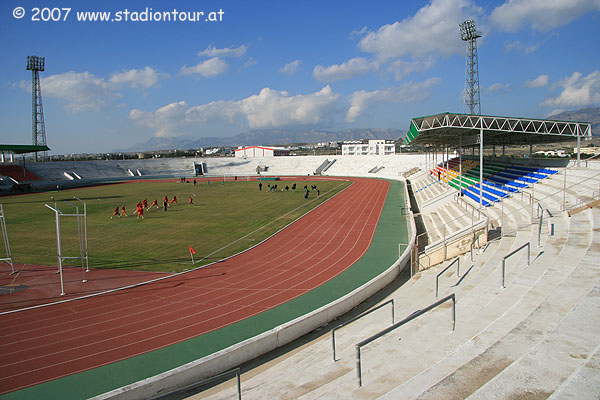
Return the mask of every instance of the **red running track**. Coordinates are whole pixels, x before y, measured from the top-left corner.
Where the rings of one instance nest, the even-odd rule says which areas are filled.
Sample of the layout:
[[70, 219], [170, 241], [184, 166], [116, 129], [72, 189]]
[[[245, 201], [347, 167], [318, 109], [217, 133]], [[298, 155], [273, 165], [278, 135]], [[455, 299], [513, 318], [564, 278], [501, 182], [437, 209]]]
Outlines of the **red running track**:
[[389, 182], [384, 180], [353, 178], [354, 184], [259, 246], [224, 261], [196, 271], [143, 286], [60, 304], [0, 316], [0, 360], [0, 394], [81, 372], [171, 345], [206, 333], [255, 315], [304, 294], [338, 275], [363, 256], [370, 245], [386, 198]]

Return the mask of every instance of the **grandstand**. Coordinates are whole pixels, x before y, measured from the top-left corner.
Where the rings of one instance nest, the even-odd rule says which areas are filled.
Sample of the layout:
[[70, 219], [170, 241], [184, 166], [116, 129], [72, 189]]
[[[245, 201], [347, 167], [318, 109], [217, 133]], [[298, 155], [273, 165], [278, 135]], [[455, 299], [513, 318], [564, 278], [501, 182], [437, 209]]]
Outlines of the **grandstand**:
[[[600, 313], [600, 264], [600, 208], [592, 206], [600, 196], [600, 162], [541, 160], [467, 156], [449, 157], [437, 148], [436, 155], [278, 157], [267, 159], [238, 160], [224, 158], [42, 163], [27, 168], [45, 182], [66, 182], [64, 173], [95, 181], [174, 176], [195, 177], [194, 163], [206, 163], [207, 176], [257, 176], [257, 166], [267, 167], [265, 175], [311, 175], [318, 171], [327, 176], [356, 176], [402, 180], [407, 170], [412, 212], [407, 215], [416, 222], [416, 251], [409, 266], [396, 280], [347, 314], [328, 316], [331, 322], [278, 350], [241, 364], [241, 394], [243, 399], [284, 398], [374, 398], [393, 399], [416, 398], [597, 398], [600, 394]], [[487, 131], [467, 116], [456, 115], [461, 134], [448, 124], [454, 116], [445, 114], [412, 121], [410, 137], [436, 144], [469, 145], [483, 149], [483, 142], [472, 139], [481, 133], [491, 143], [511, 145], [500, 132], [501, 123]], [[162, 376], [116, 390], [100, 397], [147, 398], [178, 389], [165, 383]], [[447, 302], [363, 347], [361, 359], [357, 359], [356, 344], [405, 318], [409, 320], [436, 301], [454, 293], [456, 300], [456, 326], [453, 330], [451, 307]], [[568, 125], [552, 125], [549, 133], [540, 131], [541, 124], [532, 123], [533, 132], [524, 127], [514, 142], [525, 143], [557, 139], [552, 135], [567, 135]], [[206, 391], [205, 398], [218, 399], [235, 397], [236, 383], [228, 380]], [[332, 330], [340, 324], [393, 300], [394, 320], [385, 306], [336, 331], [336, 360], [332, 359]], [[205, 375], [175, 379], [180, 386], [193, 385], [172, 395], [177, 399], [196, 391], [193, 384]], [[587, 134], [586, 127], [578, 126], [569, 139]], [[418, 130], [426, 119], [432, 128], [446, 131]]]

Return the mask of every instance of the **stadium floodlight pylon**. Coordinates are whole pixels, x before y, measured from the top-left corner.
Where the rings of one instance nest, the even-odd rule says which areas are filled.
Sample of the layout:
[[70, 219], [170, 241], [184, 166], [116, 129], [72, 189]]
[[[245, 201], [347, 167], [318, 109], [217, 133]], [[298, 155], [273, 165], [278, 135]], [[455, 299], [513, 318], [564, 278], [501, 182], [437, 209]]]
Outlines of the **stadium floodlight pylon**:
[[11, 271], [10, 275], [14, 274], [19, 271], [15, 271], [11, 252], [10, 245], [7, 233], [3, 207], [3, 206], [0, 202], [0, 222], [6, 253], [6, 258], [0, 258], [0, 261], [8, 262], [11, 266]]
[[[32, 144], [35, 146], [46, 146], [46, 139], [44, 118], [42, 102], [41, 86], [40, 81], [39, 72], [45, 70], [45, 58], [37, 56], [27, 56], [27, 64], [26, 69], [32, 71]], [[42, 152], [41, 159], [46, 160], [48, 156], [48, 152]], [[38, 153], [35, 151], [34, 156], [36, 163], [38, 160]]]
[[[75, 199], [83, 203], [84, 207], [83, 215], [79, 211], [79, 206], [65, 200], [63, 202], [76, 209], [74, 214], [66, 214], [61, 211], [58, 206], [56, 200], [54, 202], [54, 207], [47, 204], [44, 205], [55, 213], [55, 217], [57, 244], [58, 273], [60, 273], [61, 295], [65, 295], [63, 273], [62, 265], [64, 260], [69, 259], [81, 259], [82, 272], [83, 276], [82, 281], [83, 283], [87, 282], [86, 276], [86, 272], [89, 272], [87, 240], [87, 212], [86, 203], [82, 200], [75, 197]], [[76, 217], [77, 221], [80, 255], [78, 256], [64, 256], [62, 253], [62, 247], [60, 221], [61, 217]]]
[[471, 19], [459, 24], [459, 28], [462, 40], [467, 42], [466, 72], [465, 85], [465, 91], [464, 95], [465, 99], [465, 105], [468, 110], [468, 113], [474, 115], [481, 115], [479, 77], [476, 39], [482, 36], [481, 33], [477, 32], [474, 21]]

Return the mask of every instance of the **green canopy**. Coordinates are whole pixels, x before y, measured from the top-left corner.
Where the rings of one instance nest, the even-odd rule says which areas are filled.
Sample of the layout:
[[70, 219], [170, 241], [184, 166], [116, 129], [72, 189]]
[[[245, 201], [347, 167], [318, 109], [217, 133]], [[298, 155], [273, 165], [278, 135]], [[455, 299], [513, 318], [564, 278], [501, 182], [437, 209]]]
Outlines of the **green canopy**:
[[0, 151], [4, 151], [11, 152], [15, 154], [21, 154], [37, 152], [46, 151], [50, 150], [48, 146], [44, 145], [4, 145], [0, 144]]

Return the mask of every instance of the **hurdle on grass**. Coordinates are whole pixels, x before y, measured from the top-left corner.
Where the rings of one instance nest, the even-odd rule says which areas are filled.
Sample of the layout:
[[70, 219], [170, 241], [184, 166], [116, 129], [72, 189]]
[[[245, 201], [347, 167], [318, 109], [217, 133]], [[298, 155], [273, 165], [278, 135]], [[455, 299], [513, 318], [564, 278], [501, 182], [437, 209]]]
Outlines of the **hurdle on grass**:
[[0, 202], [0, 223], [6, 251], [6, 258], [0, 258], [0, 261], [8, 262], [11, 266], [11, 271], [10, 276], [18, 271], [15, 271], [12, 256], [8, 237], [6, 227], [5, 217], [4, 216], [3, 206]]
[[[63, 202], [76, 209], [74, 214], [65, 214], [58, 208], [56, 200], [53, 207], [47, 204], [45, 206], [55, 212], [55, 217], [57, 244], [58, 273], [60, 274], [61, 291], [61, 295], [65, 295], [62, 262], [67, 259], [81, 259], [82, 273], [83, 275], [82, 282], [87, 282], [86, 275], [86, 264], [88, 263], [87, 242], [87, 221], [86, 212], [87, 214], [86, 203], [82, 200], [75, 198], [84, 204], [84, 213], [80, 215], [79, 206], [65, 200]], [[76, 217], [77, 221], [80, 255], [78, 256], [62, 256], [60, 217]], [[89, 273], [89, 263], [87, 270]], [[84, 226], [82, 230], [82, 225]]]

